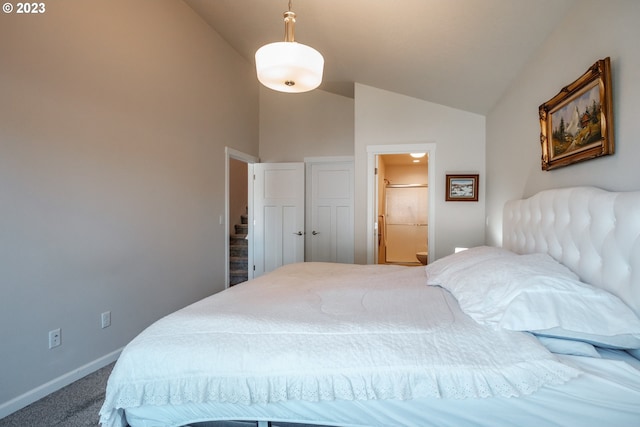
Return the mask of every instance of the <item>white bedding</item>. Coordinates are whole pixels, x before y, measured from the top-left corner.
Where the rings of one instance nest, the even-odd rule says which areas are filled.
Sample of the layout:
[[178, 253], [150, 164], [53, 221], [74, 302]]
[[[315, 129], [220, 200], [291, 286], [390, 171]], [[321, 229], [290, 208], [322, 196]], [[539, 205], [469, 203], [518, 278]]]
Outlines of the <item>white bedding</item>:
[[293, 402], [302, 406], [318, 402], [336, 406], [336, 411], [345, 403], [368, 406], [371, 401], [399, 402], [422, 399], [463, 399], [470, 405], [494, 396], [498, 400], [532, 394], [541, 388], [557, 386], [579, 375], [581, 370], [558, 359], [529, 334], [511, 331], [496, 331], [476, 323], [461, 312], [455, 300], [441, 288], [427, 286], [424, 268], [304, 263], [285, 266], [276, 271], [203, 300], [160, 320], [138, 336], [125, 348], [110, 378], [100, 420], [104, 427], [125, 426], [124, 410], [165, 405], [188, 405], [210, 402], [250, 412]]
[[269, 404], [245, 406], [212, 402], [203, 404], [151, 406], [132, 408], [127, 411], [127, 419], [132, 427], [179, 427], [186, 420], [193, 423], [210, 420], [234, 420], [275, 421], [271, 426], [278, 426], [280, 422], [294, 422], [307, 424], [346, 427], [507, 427], [520, 426], [551, 427], [637, 427], [640, 419], [640, 362], [620, 350], [601, 350], [602, 358], [595, 358], [572, 356], [558, 356], [560, 360], [577, 367], [583, 372], [580, 376], [562, 385], [545, 386], [536, 392], [516, 399], [501, 397], [478, 399], [453, 399], [419, 398], [404, 401], [396, 400], [305, 402], [301, 401], [278, 402]]

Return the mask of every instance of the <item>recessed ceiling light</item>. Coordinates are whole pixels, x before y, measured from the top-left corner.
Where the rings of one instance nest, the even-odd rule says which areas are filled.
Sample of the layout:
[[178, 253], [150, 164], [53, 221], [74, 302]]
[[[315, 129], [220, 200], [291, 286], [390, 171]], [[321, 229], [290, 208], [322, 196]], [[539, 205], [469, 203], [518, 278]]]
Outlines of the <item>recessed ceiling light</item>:
[[414, 158], [421, 158], [425, 156], [427, 154], [425, 153], [411, 153], [410, 156]]

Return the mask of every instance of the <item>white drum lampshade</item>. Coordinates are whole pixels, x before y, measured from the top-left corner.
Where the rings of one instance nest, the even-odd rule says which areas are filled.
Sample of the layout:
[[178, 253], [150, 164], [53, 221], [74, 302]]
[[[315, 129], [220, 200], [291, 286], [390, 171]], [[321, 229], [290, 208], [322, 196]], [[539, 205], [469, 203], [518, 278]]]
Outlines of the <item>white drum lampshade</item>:
[[291, 5], [289, 1], [289, 11], [284, 13], [285, 31], [285, 41], [267, 44], [259, 49], [255, 55], [257, 78], [263, 85], [274, 90], [289, 93], [297, 93], [310, 91], [318, 87], [322, 81], [324, 64], [324, 58], [318, 51], [306, 45], [295, 42], [295, 13], [291, 11]]
[[268, 44], [260, 48], [255, 55], [257, 75], [259, 81], [265, 86], [277, 91], [292, 93], [306, 92], [317, 88], [322, 81], [324, 62], [323, 56], [316, 50], [303, 44], [285, 41]]

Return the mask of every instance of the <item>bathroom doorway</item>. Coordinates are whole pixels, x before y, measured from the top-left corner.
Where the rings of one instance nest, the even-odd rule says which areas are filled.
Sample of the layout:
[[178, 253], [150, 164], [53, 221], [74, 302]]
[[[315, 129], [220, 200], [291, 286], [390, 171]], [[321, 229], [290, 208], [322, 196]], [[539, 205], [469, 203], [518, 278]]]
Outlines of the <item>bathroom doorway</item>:
[[377, 155], [377, 186], [378, 190], [377, 201], [378, 223], [377, 257], [376, 264], [422, 265], [426, 264], [428, 259], [428, 224], [429, 194], [428, 179], [429, 157], [428, 153], [407, 153], [403, 154], [383, 154]]

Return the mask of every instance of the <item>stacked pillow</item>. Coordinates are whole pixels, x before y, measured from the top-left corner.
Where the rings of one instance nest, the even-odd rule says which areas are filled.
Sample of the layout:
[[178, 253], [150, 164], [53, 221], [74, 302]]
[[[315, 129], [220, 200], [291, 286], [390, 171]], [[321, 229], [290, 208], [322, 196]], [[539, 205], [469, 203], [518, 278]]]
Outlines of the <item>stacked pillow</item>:
[[581, 282], [576, 274], [546, 254], [535, 254], [519, 255], [502, 248], [481, 246], [440, 259], [426, 266], [427, 285], [443, 287], [453, 294], [463, 311], [479, 323], [494, 327], [518, 331], [528, 331], [541, 336], [583, 342], [602, 347], [625, 349], [640, 349], [640, 319], [625, 303], [616, 296], [604, 290]]

